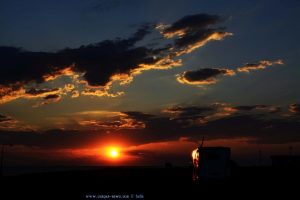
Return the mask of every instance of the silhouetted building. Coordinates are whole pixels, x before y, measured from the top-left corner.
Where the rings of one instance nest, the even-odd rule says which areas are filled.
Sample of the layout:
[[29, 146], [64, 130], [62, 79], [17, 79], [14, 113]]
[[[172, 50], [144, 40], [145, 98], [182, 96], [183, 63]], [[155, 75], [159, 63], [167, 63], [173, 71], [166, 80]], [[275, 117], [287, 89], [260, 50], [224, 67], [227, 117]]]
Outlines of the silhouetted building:
[[231, 151], [229, 147], [199, 147], [193, 151], [192, 154], [194, 171], [193, 172], [193, 179], [196, 180], [203, 178], [205, 179], [218, 178], [225, 178], [230, 176], [230, 159]]
[[280, 168], [300, 168], [300, 155], [273, 155], [275, 156], [271, 156], [272, 164], [273, 167]]

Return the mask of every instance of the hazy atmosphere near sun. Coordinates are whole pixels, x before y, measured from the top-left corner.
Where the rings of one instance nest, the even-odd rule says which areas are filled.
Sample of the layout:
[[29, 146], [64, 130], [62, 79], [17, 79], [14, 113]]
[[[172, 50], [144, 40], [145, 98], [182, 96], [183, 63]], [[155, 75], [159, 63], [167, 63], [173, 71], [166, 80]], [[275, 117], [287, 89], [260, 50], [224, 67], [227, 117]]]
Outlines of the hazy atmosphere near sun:
[[265, 165], [269, 163], [269, 156], [275, 154], [287, 154], [291, 148], [296, 153], [300, 153], [300, 60], [299, 36], [300, 32], [300, 1], [294, 0], [287, 1], [279, 0], [251, 1], [153, 0], [50, 0], [36, 1], [0, 0], [0, 144], [5, 144], [7, 153], [6, 159], [7, 165], [108, 165], [162, 165], [166, 162], [182, 165], [189, 165], [191, 151], [197, 147], [203, 138], [205, 146], [231, 146], [233, 159], [241, 164], [256, 165], [259, 151]]

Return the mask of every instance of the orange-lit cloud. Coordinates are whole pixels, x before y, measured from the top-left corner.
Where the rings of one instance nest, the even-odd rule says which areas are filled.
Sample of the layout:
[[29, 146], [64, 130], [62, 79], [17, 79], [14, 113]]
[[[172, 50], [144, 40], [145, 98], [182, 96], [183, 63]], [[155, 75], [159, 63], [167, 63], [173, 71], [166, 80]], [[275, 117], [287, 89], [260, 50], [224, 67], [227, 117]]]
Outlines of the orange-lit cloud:
[[35, 88], [31, 87], [27, 89], [24, 88], [24, 86], [8, 87], [4, 87], [0, 88], [0, 99], [0, 104], [6, 103], [13, 100], [20, 98], [29, 99], [38, 99], [44, 101], [43, 103], [39, 103], [34, 106], [35, 107], [41, 106], [42, 105], [46, 105], [52, 102], [56, 102], [61, 99], [62, 94], [63, 95], [67, 95], [74, 90], [74, 85], [72, 84], [67, 84], [60, 88], [50, 88], [46, 87], [42, 88]]
[[0, 130], [15, 130], [17, 126], [18, 121], [8, 116], [2, 115], [0, 113]]
[[127, 118], [122, 118], [118, 119], [115, 119], [113, 122], [113, 119], [107, 120], [108, 121], [94, 120], [85, 120], [77, 122], [82, 126], [85, 127], [89, 127], [89, 129], [99, 128], [102, 129], [140, 129], [145, 128], [145, 124], [142, 122], [137, 121], [133, 119]]
[[143, 121], [136, 118], [130, 113], [122, 112], [107, 111], [103, 111], [99, 110], [101, 111], [88, 111], [76, 113], [74, 113], [70, 116], [68, 116], [69, 119], [72, 118], [72, 120], [77, 122], [81, 129], [91, 130], [104, 129], [110, 130], [125, 129], [142, 129], [146, 127], [145, 123]]
[[200, 69], [193, 71], [186, 71], [180, 74], [177, 74], [176, 77], [177, 81], [182, 84], [195, 85], [199, 86], [204, 85], [209, 85], [214, 84], [218, 82], [218, 76], [232, 76], [238, 74], [236, 73], [246, 72], [248, 73], [253, 70], [261, 70], [273, 65], [282, 65], [284, 64], [282, 60], [271, 61], [263, 60], [265, 61], [260, 61], [257, 63], [249, 63], [241, 67], [239, 67], [235, 70], [228, 69], [210, 68], [206, 68]]
[[271, 115], [276, 116], [281, 112], [281, 108], [277, 106], [257, 105], [253, 105], [233, 106], [229, 104], [225, 103], [215, 103], [210, 105], [204, 106], [175, 106], [167, 108], [162, 110], [162, 113], [170, 116], [170, 119], [175, 120], [179, 122], [187, 127], [198, 125], [202, 126], [211, 122], [228, 118], [240, 115], [248, 114], [251, 115]]
[[40, 102], [34, 105], [33, 107], [38, 107], [52, 103], [53, 103], [57, 102], [61, 100], [61, 96], [57, 94], [50, 94], [46, 96], [45, 96], [42, 101], [43, 102]]
[[143, 71], [152, 70], [165, 70], [170, 69], [174, 67], [177, 67], [182, 65], [182, 60], [180, 59], [175, 60], [170, 57], [172, 56], [167, 56], [157, 59], [159, 58], [154, 58], [155, 62], [152, 64], [147, 64], [143, 63], [139, 65], [139, 68], [132, 70], [132, 74], [135, 75], [141, 74]]
[[56, 88], [50, 89], [46, 88], [40, 89], [32, 88], [28, 90], [27, 90], [24, 95], [23, 97], [26, 98], [32, 98], [45, 97], [49, 95], [53, 95], [61, 92], [61, 88]]
[[[69, 67], [63, 68], [64, 69], [57, 68], [57, 70], [52, 70], [54, 71], [51, 73], [47, 74], [43, 76], [43, 78], [45, 82], [49, 81], [54, 80], [61, 76], [70, 76], [76, 78], [77, 76], [74, 72], [73, 70], [74, 66], [74, 64]], [[55, 69], [55, 67], [53, 68]]]
[[[125, 141], [130, 145], [138, 145], [168, 141], [195, 142], [199, 141], [204, 136], [206, 140], [248, 138], [251, 143], [271, 144], [295, 142], [300, 141], [299, 134], [299, 115], [283, 115], [286, 111], [277, 108], [273, 106], [261, 105], [251, 105], [235, 106], [227, 104], [214, 104], [205, 106], [180, 106], [164, 109], [163, 113], [150, 114], [136, 111], [119, 112], [111, 111], [89, 111], [77, 113], [71, 113], [56, 120], [49, 120], [53, 126], [54, 130], [26, 130], [21, 131], [16, 129], [1, 129], [0, 140], [7, 143], [45, 148], [76, 148], [86, 146], [101, 146], [108, 142]], [[2, 115], [0, 124], [5, 126], [7, 121], [11, 121], [11, 127], [18, 122]], [[285, 138], [281, 137], [284, 132]], [[276, 112], [272, 111], [276, 108]]]
[[178, 56], [182, 56], [181, 55], [190, 53], [195, 50], [207, 44], [208, 42], [213, 41], [218, 41], [222, 40], [226, 37], [228, 36], [232, 36], [234, 34], [227, 32], [213, 32], [212, 34], [207, 36], [206, 38], [199, 40], [196, 42], [192, 44], [187, 45], [185, 48], [182, 48], [176, 52], [177, 57]]
[[228, 69], [208, 68], [203, 68], [205, 69], [201, 69], [194, 71], [186, 71], [180, 74], [177, 74], [176, 76], [179, 83], [191, 85], [205, 85], [214, 84], [218, 81], [217, 77], [222, 75], [223, 76], [231, 76], [235, 75], [235, 72], [232, 70]]
[[76, 98], [80, 96], [80, 94], [78, 90], [73, 90], [71, 96], [72, 98]]
[[17, 120], [12, 117], [5, 115], [0, 114], [0, 131], [8, 131], [6, 130], [13, 131], [31, 131], [36, 130], [33, 127], [23, 122], [21, 122]]
[[3, 104], [16, 99], [20, 97], [25, 94], [25, 89], [19, 84], [11, 85], [7, 86], [3, 85], [0, 84], [0, 104]]
[[237, 68], [237, 71], [240, 72], [245, 72], [249, 73], [250, 71], [261, 70], [266, 69], [268, 67], [275, 65], [282, 65], [284, 64], [282, 60], [277, 60], [273, 61], [263, 60], [264, 61], [260, 61], [257, 63], [248, 63], [243, 66]]
[[[103, 97], [117, 97], [125, 93], [121, 91], [116, 93], [110, 93], [113, 84], [123, 85], [132, 82], [135, 76], [147, 70], [165, 70], [182, 65], [181, 55], [190, 53], [196, 49], [203, 46], [208, 42], [214, 40], [220, 40], [233, 34], [225, 31], [224, 28], [214, 27], [217, 24], [223, 21], [219, 16], [206, 14], [196, 14], [181, 18], [168, 26], [161, 25], [156, 27], [164, 37], [162, 40], [172, 40], [173, 42], [166, 44], [162, 41], [163, 46], [158, 46], [151, 48], [144, 46], [136, 46], [136, 43], [142, 40], [155, 29], [155, 25], [151, 24], [144, 24], [133, 34], [129, 37], [124, 39], [106, 40], [94, 44], [84, 45], [78, 48], [68, 48], [55, 52], [33, 52], [18, 48], [12, 47], [0, 47], [1, 52], [0, 59], [0, 65], [7, 66], [7, 69], [0, 74], [0, 103], [5, 103], [20, 98], [34, 99], [38, 98], [42, 99], [49, 95], [59, 95], [61, 98], [67, 95], [74, 98], [83, 95]], [[52, 84], [57, 85], [67, 80], [69, 81], [63, 86], [52, 88], [48, 86]], [[19, 69], [23, 69], [22, 73], [16, 74]], [[40, 105], [47, 105], [47, 102]]]
[[233, 34], [229, 32], [224, 31], [224, 28], [214, 27], [213, 26], [223, 21], [221, 17], [216, 15], [200, 14], [193, 15], [189, 15], [182, 18], [170, 25], [165, 25], [161, 23], [156, 26], [156, 27], [164, 37], [169, 39], [174, 38], [174, 46], [170, 47], [170, 48], [175, 54], [177, 56], [190, 53], [196, 49], [202, 47], [207, 43], [214, 40], [221, 40], [228, 36], [232, 36]]
[[108, 91], [99, 89], [87, 89], [83, 91], [82, 90], [81, 95], [88, 96], [106, 97], [117, 97], [125, 94], [123, 93], [125, 92], [109, 93]]

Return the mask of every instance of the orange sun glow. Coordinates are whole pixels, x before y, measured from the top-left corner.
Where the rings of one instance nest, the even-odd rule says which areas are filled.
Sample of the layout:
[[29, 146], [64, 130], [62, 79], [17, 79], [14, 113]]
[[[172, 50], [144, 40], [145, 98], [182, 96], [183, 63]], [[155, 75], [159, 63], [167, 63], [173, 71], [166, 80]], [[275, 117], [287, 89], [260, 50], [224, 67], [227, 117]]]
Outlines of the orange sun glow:
[[116, 159], [120, 157], [120, 149], [117, 147], [108, 147], [106, 150], [106, 156], [113, 159]]

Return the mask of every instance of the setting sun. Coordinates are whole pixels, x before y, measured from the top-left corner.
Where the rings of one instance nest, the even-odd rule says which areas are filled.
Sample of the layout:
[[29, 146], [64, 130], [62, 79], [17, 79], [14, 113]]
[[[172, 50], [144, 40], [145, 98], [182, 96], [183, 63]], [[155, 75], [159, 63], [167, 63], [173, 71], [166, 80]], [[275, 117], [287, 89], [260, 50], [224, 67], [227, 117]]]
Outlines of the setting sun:
[[110, 156], [113, 157], [118, 157], [118, 151], [116, 150], [111, 150], [110, 152]]
[[115, 159], [120, 157], [120, 149], [117, 147], [108, 147], [106, 150], [106, 156], [110, 158]]

